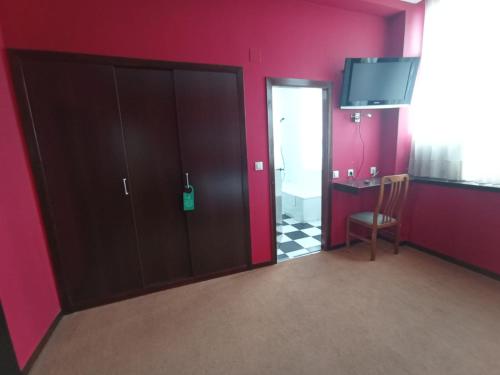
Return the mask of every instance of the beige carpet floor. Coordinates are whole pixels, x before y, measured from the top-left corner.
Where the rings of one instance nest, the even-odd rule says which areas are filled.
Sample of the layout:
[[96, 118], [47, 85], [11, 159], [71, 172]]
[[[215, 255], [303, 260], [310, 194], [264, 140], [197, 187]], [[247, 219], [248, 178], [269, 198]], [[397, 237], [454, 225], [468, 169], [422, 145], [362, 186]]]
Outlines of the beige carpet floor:
[[335, 374], [344, 375], [463, 374], [500, 374], [500, 283], [408, 248], [403, 248], [400, 255], [394, 256], [382, 241], [377, 262], [368, 262], [368, 250], [364, 244], [357, 245], [347, 251], [323, 252], [272, 266], [161, 292], [65, 316], [31, 371], [31, 375], [85, 375], [282, 374]]

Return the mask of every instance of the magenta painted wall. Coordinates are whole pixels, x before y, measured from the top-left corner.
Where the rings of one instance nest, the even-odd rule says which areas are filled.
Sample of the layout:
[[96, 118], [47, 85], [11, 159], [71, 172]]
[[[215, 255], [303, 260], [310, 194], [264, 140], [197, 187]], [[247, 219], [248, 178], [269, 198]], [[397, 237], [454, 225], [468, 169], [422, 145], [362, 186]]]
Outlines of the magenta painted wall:
[[[380, 126], [378, 130], [379, 144], [374, 143], [374, 136], [370, 137], [372, 147], [378, 148], [377, 153], [378, 157], [377, 164], [381, 175], [400, 173], [406, 173], [408, 169], [409, 156], [411, 149], [411, 136], [409, 131], [408, 114], [408, 109], [391, 109], [381, 111], [379, 115]], [[383, 53], [387, 56], [419, 56], [421, 52], [425, 7], [423, 2], [417, 7], [405, 7], [405, 11], [397, 13], [386, 19], [385, 49]], [[376, 197], [376, 191], [370, 191], [355, 195], [334, 190], [332, 194], [333, 199], [332, 216], [332, 232], [331, 243], [335, 246], [345, 243], [346, 217], [353, 213], [360, 211], [372, 211], [374, 206]], [[410, 227], [408, 218], [403, 224], [401, 236], [403, 240], [408, 239]], [[369, 120], [362, 122], [361, 127], [363, 134], [372, 128]], [[392, 4], [389, 0], [385, 0], [379, 3]], [[343, 150], [346, 156], [349, 150]], [[365, 174], [369, 171], [365, 168]], [[361, 177], [367, 176], [362, 173]], [[406, 213], [409, 214], [409, 207]]]
[[[237, 65], [244, 67], [246, 116], [248, 148], [252, 252], [253, 263], [260, 263], [271, 259], [271, 249], [268, 180], [267, 172], [253, 172], [253, 163], [258, 160], [267, 161], [267, 138], [265, 77], [292, 77], [334, 81], [335, 88], [333, 123], [333, 164], [345, 174], [347, 168], [360, 166], [361, 144], [348, 117], [350, 113], [338, 111], [337, 104], [344, 58], [348, 56], [381, 56], [387, 49], [385, 39], [387, 24], [383, 17], [342, 10], [298, 0], [273, 0], [241, 1], [227, 0], [209, 1], [194, 0], [152, 1], [142, 3], [139, 8], [133, 0], [95, 0], [75, 2], [55, 0], [34, 6], [32, 0], [17, 0], [4, 3], [1, 12], [6, 45], [10, 47], [69, 51], [170, 60]], [[381, 126], [379, 112], [374, 115], [365, 129], [366, 152], [364, 168], [367, 174], [368, 166], [379, 164]], [[263, 58], [261, 63], [249, 62], [249, 48], [259, 49]]]
[[46, 243], [34, 193], [26, 156], [17, 121], [6, 73], [6, 62], [2, 37], [0, 32], [0, 155], [2, 175], [0, 186], [0, 299], [3, 305], [19, 363], [23, 366], [50, 325], [60, 309], [48, 256]]
[[[424, 25], [425, 11], [424, 2], [418, 7], [413, 7], [406, 11], [405, 16], [405, 29], [403, 55], [409, 57], [416, 56], [420, 56], [422, 51], [423, 31]], [[411, 149], [411, 135], [409, 125], [409, 120], [410, 108], [403, 108], [399, 110], [398, 130], [395, 172], [398, 173], [403, 173], [408, 170], [409, 160]]]
[[500, 252], [499, 239], [500, 217], [500, 193], [447, 187], [418, 183], [412, 185], [411, 214], [409, 240], [417, 244], [480, 267], [500, 274]]
[[[360, 168], [361, 145], [348, 113], [337, 109], [344, 57], [386, 55], [392, 48], [387, 35], [390, 26], [385, 18], [311, 3], [301, 0], [153, 0], [141, 2], [130, 0], [88, 0], [84, 1], [48, 0], [13, 0], [0, 2], [0, 18], [6, 47], [66, 51], [190, 62], [236, 65], [244, 67], [246, 119], [248, 149], [252, 255], [253, 264], [271, 260], [270, 210], [267, 172], [253, 172], [253, 162], [260, 160], [267, 162], [267, 138], [265, 77], [290, 77], [334, 81], [333, 141], [333, 166], [345, 175], [347, 168]], [[0, 187], [2, 202], [2, 218], [0, 236], [2, 277], [0, 287], [18, 358], [22, 366], [59, 309], [47, 255], [47, 250], [26, 159], [5, 77], [4, 47], [0, 46], [2, 54], [0, 77], [2, 92], [0, 96], [1, 149], [3, 161], [8, 160], [3, 177], [8, 182]], [[381, 151], [390, 140], [384, 138], [383, 123], [380, 112], [373, 111], [374, 117], [366, 120], [363, 130], [366, 146], [363, 175], [367, 175], [369, 166], [383, 164]], [[334, 241], [343, 241], [343, 224], [348, 207], [347, 201], [333, 195], [334, 218], [332, 228]], [[262, 57], [260, 62], [249, 62], [249, 49], [256, 49]], [[369, 198], [353, 205], [368, 206]], [[382, 0], [387, 4], [403, 4], [394, 0]]]
[[[381, 158], [380, 169], [382, 175], [391, 174], [396, 172], [396, 164], [398, 147], [399, 113], [399, 109], [387, 109], [382, 112], [384, 126], [382, 128]], [[403, 56], [405, 39], [405, 28], [406, 12], [401, 12], [392, 16], [387, 20], [388, 26], [386, 30], [386, 55], [398, 57]]]
[[[406, 11], [387, 20], [381, 17], [312, 4], [299, 0], [215, 0], [152, 0], [140, 2], [129, 0], [90, 0], [86, 1], [44, 0], [8, 0], [0, 2], [0, 22], [4, 29], [5, 45], [10, 47], [68, 51], [171, 60], [238, 65], [244, 67], [251, 215], [251, 230], [253, 263], [261, 263], [270, 259], [271, 253], [268, 182], [267, 173], [253, 171], [253, 161], [267, 159], [267, 134], [265, 88], [265, 76], [303, 78], [333, 81], [335, 86], [333, 122], [333, 163], [344, 175], [347, 168], [360, 166], [361, 146], [347, 113], [336, 110], [344, 57], [394, 55], [402, 51], [405, 56], [419, 55], [425, 7], [404, 5]], [[45, 241], [32, 183], [5, 73], [4, 46], [0, 36], [0, 157], [2, 161], [2, 183], [0, 187], [0, 297], [5, 308], [19, 363], [23, 366], [59, 309]], [[412, 184], [406, 237], [416, 243], [493, 271], [500, 274], [500, 256], [497, 229], [500, 225], [500, 194], [419, 184]], [[370, 165], [379, 165], [383, 173], [402, 172], [407, 170], [410, 141], [405, 111], [374, 112], [375, 117], [364, 122], [363, 133], [367, 145], [364, 173]], [[335, 244], [344, 242], [345, 217], [351, 212], [372, 207], [373, 193], [358, 197], [334, 191], [332, 239]], [[262, 55], [262, 63], [249, 62], [249, 48], [257, 49]], [[369, 0], [391, 6], [401, 2], [394, 0]]]

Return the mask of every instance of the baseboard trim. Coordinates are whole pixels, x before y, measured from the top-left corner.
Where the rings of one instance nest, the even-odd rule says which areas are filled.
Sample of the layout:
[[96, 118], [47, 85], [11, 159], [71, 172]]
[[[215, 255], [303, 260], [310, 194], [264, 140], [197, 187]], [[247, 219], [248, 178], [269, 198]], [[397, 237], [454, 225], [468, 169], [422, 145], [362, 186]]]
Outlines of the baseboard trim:
[[43, 350], [53, 333], [63, 316], [63, 312], [61, 310], [57, 315], [52, 322], [45, 334], [40, 341], [28, 360], [24, 366], [21, 372], [24, 375], [28, 375], [32, 368], [35, 362]]
[[[327, 250], [328, 251], [334, 250], [338, 250], [347, 246], [346, 242], [345, 242], [338, 244], [334, 245], [330, 245]], [[359, 243], [364, 242], [358, 239], [352, 239], [351, 242], [351, 246], [356, 244]]]
[[346, 245], [345, 241], [344, 243], [334, 245], [330, 245], [327, 250], [328, 251], [337, 250], [342, 248], [346, 246]]
[[266, 262], [254, 264], [251, 265], [250, 269], [256, 269], [265, 267], [273, 265], [278, 263], [272, 261], [268, 261]]
[[500, 274], [494, 272], [474, 265], [450, 256], [441, 253], [421, 245], [419, 245], [410, 241], [404, 241], [404, 245], [408, 246], [414, 249], [454, 264], [483, 275], [496, 280], [500, 282]]
[[133, 298], [144, 296], [150, 294], [155, 293], [182, 286], [205, 281], [241, 272], [245, 272], [252, 269], [252, 265], [243, 265], [224, 270], [197, 276], [191, 276], [174, 281], [150, 285], [143, 288], [134, 290], [98, 301], [86, 302], [85, 301], [78, 304], [74, 304], [71, 309], [63, 310], [63, 315], [67, 315], [75, 312], [106, 305], [111, 304]]

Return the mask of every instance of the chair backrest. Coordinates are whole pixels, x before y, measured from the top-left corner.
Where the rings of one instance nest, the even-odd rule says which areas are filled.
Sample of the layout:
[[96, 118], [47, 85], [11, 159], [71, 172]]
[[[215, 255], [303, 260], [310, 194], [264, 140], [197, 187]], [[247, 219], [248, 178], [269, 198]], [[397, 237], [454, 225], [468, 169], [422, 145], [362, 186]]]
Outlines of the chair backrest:
[[383, 216], [381, 224], [385, 224], [390, 222], [395, 219], [400, 222], [406, 200], [409, 186], [409, 174], [401, 174], [399, 175], [394, 175], [382, 177], [377, 205], [374, 211], [374, 223], [377, 223], [378, 214], [382, 214]]

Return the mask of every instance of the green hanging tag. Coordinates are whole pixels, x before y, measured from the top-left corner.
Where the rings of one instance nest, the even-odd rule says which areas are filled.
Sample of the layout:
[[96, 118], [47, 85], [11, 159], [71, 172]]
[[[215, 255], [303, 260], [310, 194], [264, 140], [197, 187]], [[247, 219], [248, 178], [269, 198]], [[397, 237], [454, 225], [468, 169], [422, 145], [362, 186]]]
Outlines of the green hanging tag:
[[188, 185], [186, 190], [183, 194], [183, 207], [184, 211], [192, 211], [195, 209], [194, 198], [194, 189], [192, 185]]

